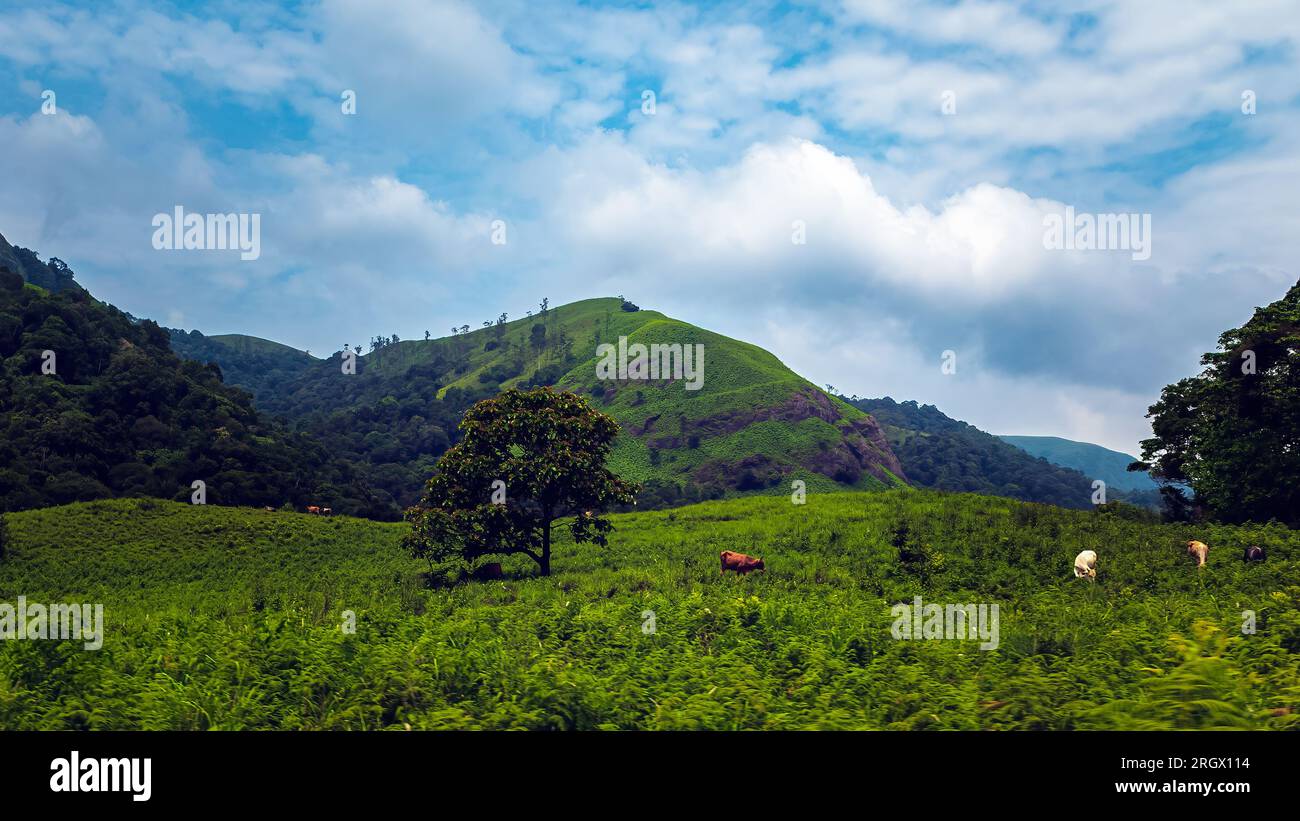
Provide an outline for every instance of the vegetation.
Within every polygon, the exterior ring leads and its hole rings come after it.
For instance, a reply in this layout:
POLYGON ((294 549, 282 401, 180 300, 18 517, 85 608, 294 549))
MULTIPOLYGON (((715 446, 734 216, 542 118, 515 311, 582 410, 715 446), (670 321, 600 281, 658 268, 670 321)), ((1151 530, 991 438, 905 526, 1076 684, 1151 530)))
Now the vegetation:
POLYGON ((189 500, 195 480, 205 482, 207 503, 256 505, 307 504, 323 494, 343 503, 338 508, 369 515, 382 509, 364 487, 358 487, 349 471, 309 439, 291 434, 260 416, 245 392, 223 385, 219 368, 179 359, 170 351, 168 335, 152 321, 138 320, 94 299, 78 287, 53 292, 27 284, 11 271, 0 271, 0 509, 13 510, 118 496, 148 496, 189 500))
POLYGON ((406 511, 413 530, 404 542, 413 555, 440 564, 456 558, 468 563, 482 556, 523 554, 536 561, 543 576, 550 575, 553 523, 570 516, 569 532, 574 543, 591 542, 604 546, 610 524, 598 514, 608 506, 631 504, 636 487, 620 479, 605 467, 605 461, 619 426, 609 417, 591 409, 580 396, 541 387, 531 391, 509 390, 494 399, 480 401, 466 413, 460 427, 465 437, 443 456, 419 506, 406 511))
POLYGON ((810 494, 802 507, 781 496, 733 499, 666 511, 614 515, 607 546, 571 543, 562 531, 551 578, 540 578, 526 556, 507 560, 505 580, 424 588, 423 565, 401 547, 406 525, 141 500, 104 501, 10 514, 15 545, 0 571, 0 601, 102 602, 106 627, 101 651, 57 641, 0 641, 0 729, 414 728, 885 729, 1300 728, 1300 559, 1296 533, 1281 526, 1153 524, 990 497, 898 490, 881 493, 810 494), (999 603, 1000 645, 982 652, 973 641, 894 641, 890 606, 919 595, 928 603, 999 603), (717 571, 722 548, 764 555, 768 571, 741 578, 717 571), (1101 554, 1095 585, 1072 578, 1072 557, 1086 547, 1101 554), (1209 565, 1198 573, 1182 547, 1192 537, 1211 545, 1209 565), (1266 546, 1268 562, 1245 565, 1238 557, 1247 543, 1266 546), (1258 633, 1242 635, 1243 610, 1256 611, 1258 633), (345 632, 346 610, 356 614, 356 634, 345 632))
POLYGON ((1049 436, 1014 436, 1004 435, 997 437, 1035 456, 1042 458, 1053 464, 1077 470, 1090 479, 1105 481, 1108 491, 1155 491, 1159 485, 1144 471, 1128 471, 1128 466, 1134 461, 1134 457, 1093 444, 1049 436))
POLYGON ((525 318, 508 321, 505 313, 473 330, 464 324, 446 338, 398 341, 393 337, 376 337, 368 354, 356 358, 356 374, 343 374, 341 352, 325 360, 305 361, 302 352, 250 337, 205 337, 195 332, 172 331, 172 343, 181 354, 218 364, 228 380, 255 393, 259 408, 322 443, 333 456, 347 465, 388 505, 386 519, 418 501, 419 489, 441 455, 457 441, 459 418, 473 403, 508 389, 551 385, 582 394, 623 428, 611 454, 611 467, 625 480, 641 483, 640 507, 659 507, 773 488, 799 478, 811 489, 881 489, 904 481, 887 443, 867 414, 827 395, 791 371, 767 351, 634 306, 625 300, 605 297, 553 308, 546 300, 525 318), (616 343, 621 335, 631 344, 673 343, 705 346, 704 380, 700 390, 688 391, 680 380, 597 380, 596 346, 616 343))
POLYGON ((21 277, 24 281, 45 291, 56 292, 67 290, 81 290, 80 285, 75 282, 75 275, 68 265, 56 257, 52 257, 48 262, 42 261, 36 253, 28 249, 10 245, 4 237, 0 234, 0 271, 6 270, 21 277))
MULTIPOLYGON (((1244 326, 1223 332, 1219 339, 1219 350, 1202 355, 1203 373, 1169 385, 1149 411, 1154 436, 1142 442, 1142 461, 1134 464, 1135 469, 1149 469, 1158 480, 1190 484, 1195 490, 1194 504, 1209 516, 1228 522, 1277 520, 1300 526, 1300 365, 1300 286, 1297 282, 1282 299, 1256 311, 1244 326)), ((1167 494, 1177 507, 1183 494, 1176 491, 1167 494)))
POLYGON ((317 360, 301 351, 266 340, 242 335, 206 336, 197 331, 166 329, 174 352, 181 358, 217 365, 226 383, 248 390, 258 404, 272 401, 283 386, 303 375, 317 360))
POLYGON ((886 396, 881 399, 852 399, 854 406, 873 415, 884 427, 891 447, 897 455, 910 482, 915 486, 940 490, 991 494, 1079 509, 1091 508, 1093 491, 1091 479, 1078 471, 1052 464, 971 425, 948 417, 932 405, 919 405, 914 401, 897 402, 886 396))

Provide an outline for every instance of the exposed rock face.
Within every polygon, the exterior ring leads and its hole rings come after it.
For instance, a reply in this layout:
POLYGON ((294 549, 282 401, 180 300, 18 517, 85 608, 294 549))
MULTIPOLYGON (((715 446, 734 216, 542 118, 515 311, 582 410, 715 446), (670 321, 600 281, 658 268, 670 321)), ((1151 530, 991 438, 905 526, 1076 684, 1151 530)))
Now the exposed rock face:
MULTIPOLYGON (((685 431, 677 436, 664 436, 651 439, 648 443, 652 448, 667 449, 684 447, 692 436, 711 437, 738 431, 754 423, 774 420, 793 424, 815 417, 835 426, 843 433, 841 440, 830 447, 798 459, 798 466, 846 484, 858 483, 864 473, 888 483, 890 474, 907 481, 901 466, 874 417, 846 420, 830 397, 812 388, 803 388, 780 405, 727 413, 689 423, 685 431)), ((697 482, 729 484, 741 490, 769 487, 781 481, 793 466, 777 464, 765 456, 750 456, 735 462, 710 461, 698 466, 691 475, 697 482)))

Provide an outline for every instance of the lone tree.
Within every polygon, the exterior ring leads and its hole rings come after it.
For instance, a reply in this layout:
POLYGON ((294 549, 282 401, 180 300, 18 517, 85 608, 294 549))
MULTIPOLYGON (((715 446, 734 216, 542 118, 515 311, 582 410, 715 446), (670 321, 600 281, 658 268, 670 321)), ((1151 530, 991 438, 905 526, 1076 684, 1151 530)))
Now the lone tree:
POLYGON ((578 395, 545 387, 527 391, 512 389, 470 407, 459 426, 464 438, 442 456, 419 504, 406 510, 405 518, 413 527, 403 543, 414 557, 427 559, 431 565, 459 558, 468 563, 487 555, 525 554, 537 562, 544 577, 550 573, 553 525, 566 517, 574 542, 592 542, 604 546, 611 524, 597 514, 610 505, 632 503, 638 486, 620 479, 605 467, 605 460, 619 429, 615 420, 593 409, 578 395))
MULTIPOLYGON (((1297 282, 1282 299, 1256 311, 1244 326, 1224 332, 1219 339, 1219 350, 1202 356, 1203 373, 1165 387, 1159 401, 1148 409, 1154 436, 1142 442, 1142 460, 1129 466, 1131 470, 1146 469, 1163 482, 1185 482, 1194 488, 1195 504, 1215 518, 1230 522, 1277 519, 1293 526, 1300 524, 1300 286, 1297 282)), ((1186 503, 1176 486, 1161 488, 1170 503, 1186 503)))

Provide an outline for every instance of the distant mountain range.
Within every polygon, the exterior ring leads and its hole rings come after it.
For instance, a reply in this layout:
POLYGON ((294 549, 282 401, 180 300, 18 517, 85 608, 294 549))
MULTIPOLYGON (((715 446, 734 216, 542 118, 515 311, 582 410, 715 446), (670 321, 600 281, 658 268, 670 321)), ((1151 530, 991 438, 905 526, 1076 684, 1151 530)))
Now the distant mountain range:
POLYGON ((1044 459, 1054 464, 1077 470, 1091 479, 1105 481, 1108 488, 1126 491, 1156 491, 1159 485, 1144 471, 1127 472, 1127 466, 1138 460, 1134 456, 1105 448, 1099 445, 1050 436, 1028 436, 1000 435, 999 438, 1033 455, 1044 459))

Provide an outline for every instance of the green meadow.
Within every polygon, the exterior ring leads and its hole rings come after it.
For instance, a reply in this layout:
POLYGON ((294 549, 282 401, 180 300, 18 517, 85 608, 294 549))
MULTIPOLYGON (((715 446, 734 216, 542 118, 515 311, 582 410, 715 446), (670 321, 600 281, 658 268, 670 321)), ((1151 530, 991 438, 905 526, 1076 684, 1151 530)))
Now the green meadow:
POLYGON ((88 652, 77 641, 0 641, 0 729, 977 729, 1300 728, 1300 537, 1284 527, 1161 524, 983 496, 894 489, 876 493, 811 493, 801 507, 783 495, 736 498, 663 511, 616 515, 609 546, 559 544, 551 578, 536 577, 527 558, 505 563, 505 580, 477 581, 431 570, 399 548, 405 524, 136 499, 81 503, 9 515, 14 545, 0 568, 0 602, 103 603, 103 649, 88 652), (896 640, 890 606, 916 598, 936 604, 998 604, 999 647, 985 651, 973 640, 896 640), (725 549, 764 557, 767 572, 720 576, 718 553, 725 549), (1072 559, 1083 548, 1100 553, 1096 584, 1073 578, 1072 559), (1183 546, 1193 537, 1210 544, 1210 563, 1198 572, 1183 546), (1268 561, 1247 566, 1239 556, 1248 543, 1266 547, 1268 561), (1242 633, 1245 611, 1254 611, 1254 633, 1242 633))

